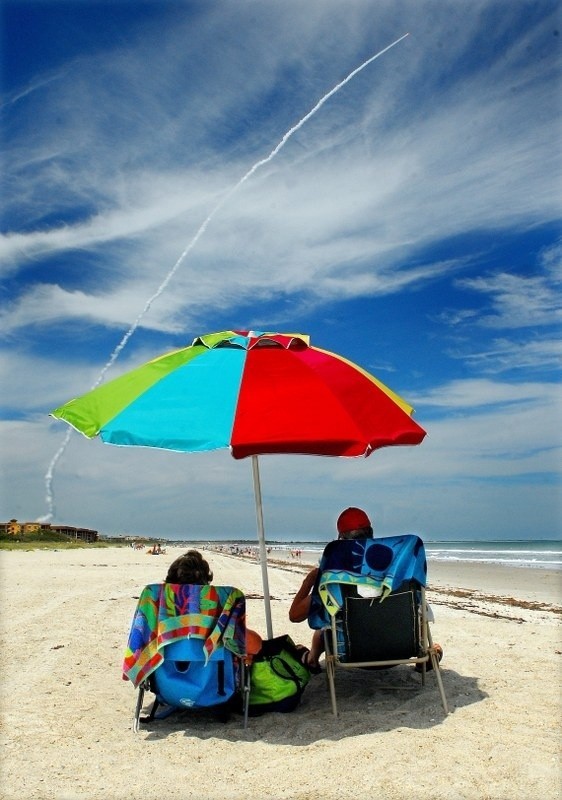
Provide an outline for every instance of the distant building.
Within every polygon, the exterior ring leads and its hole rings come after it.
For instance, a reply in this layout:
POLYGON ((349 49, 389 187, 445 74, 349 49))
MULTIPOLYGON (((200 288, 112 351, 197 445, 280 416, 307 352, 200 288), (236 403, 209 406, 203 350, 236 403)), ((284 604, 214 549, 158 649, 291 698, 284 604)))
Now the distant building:
POLYGON ((90 529, 76 527, 64 525, 52 525, 47 523, 35 522, 19 522, 15 519, 12 519, 8 522, 0 522, 0 533, 3 533, 14 536, 24 536, 27 534, 40 534, 52 532, 62 534, 70 538, 91 543, 98 541, 98 531, 90 529))

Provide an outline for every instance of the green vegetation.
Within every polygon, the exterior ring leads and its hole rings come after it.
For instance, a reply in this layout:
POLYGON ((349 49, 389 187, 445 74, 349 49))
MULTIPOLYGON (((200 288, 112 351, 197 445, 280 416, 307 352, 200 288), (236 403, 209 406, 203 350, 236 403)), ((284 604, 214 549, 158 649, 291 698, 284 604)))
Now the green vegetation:
POLYGON ((56 549, 74 549, 110 546, 110 542, 99 541, 95 543, 89 543, 79 540, 54 532, 47 532, 43 533, 37 533, 21 534, 17 536, 0 532, 0 550, 56 549))
POLYGON ((3 542, 15 541, 28 542, 44 541, 55 542, 60 542, 69 541, 69 537, 59 533, 49 531, 44 533, 38 532, 14 535, 6 533, 0 533, 0 541, 3 542))

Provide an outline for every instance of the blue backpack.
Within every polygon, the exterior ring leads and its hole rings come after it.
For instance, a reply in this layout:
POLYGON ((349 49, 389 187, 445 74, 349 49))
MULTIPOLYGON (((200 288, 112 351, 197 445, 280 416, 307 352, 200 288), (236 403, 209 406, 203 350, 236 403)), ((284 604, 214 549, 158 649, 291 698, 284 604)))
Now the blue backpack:
POLYGON ((164 660, 150 677, 151 687, 159 704, 164 704, 176 708, 201 708, 217 706, 229 702, 237 690, 237 664, 232 653, 224 647, 219 648, 206 660, 203 638, 191 637, 170 643, 163 648, 164 660))

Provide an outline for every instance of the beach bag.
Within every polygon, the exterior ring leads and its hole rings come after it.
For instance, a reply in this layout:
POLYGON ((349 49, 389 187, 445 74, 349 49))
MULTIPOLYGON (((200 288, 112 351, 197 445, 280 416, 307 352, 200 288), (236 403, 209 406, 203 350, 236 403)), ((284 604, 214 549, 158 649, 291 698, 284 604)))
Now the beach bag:
POLYGON ((310 679, 310 672, 301 662, 302 651, 297 649, 289 635, 283 635, 275 638, 263 641, 261 650, 254 657, 251 667, 249 714, 254 717, 267 712, 275 711, 284 713, 293 711, 299 704, 304 690, 310 679))

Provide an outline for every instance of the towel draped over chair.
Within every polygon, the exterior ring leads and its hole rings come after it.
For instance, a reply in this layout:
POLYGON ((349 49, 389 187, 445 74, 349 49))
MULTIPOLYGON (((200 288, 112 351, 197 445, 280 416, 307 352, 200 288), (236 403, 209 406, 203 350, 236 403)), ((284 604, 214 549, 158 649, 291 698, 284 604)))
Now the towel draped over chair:
POLYGON ((319 567, 319 577, 312 594, 311 610, 308 619, 310 627, 317 629, 330 625, 330 619, 343 607, 341 584, 367 587, 384 598, 397 589, 405 582, 413 580, 425 588, 427 576, 427 565, 423 541, 415 534, 401 535, 376 539, 336 540, 328 544, 324 551, 319 567))
POLYGON ((141 593, 132 622, 123 665, 123 678, 131 680, 136 688, 163 662, 163 647, 174 641, 192 637, 204 639, 204 650, 208 660, 220 643, 237 656, 246 656, 245 597, 239 589, 224 586, 159 583, 147 585, 141 593))

